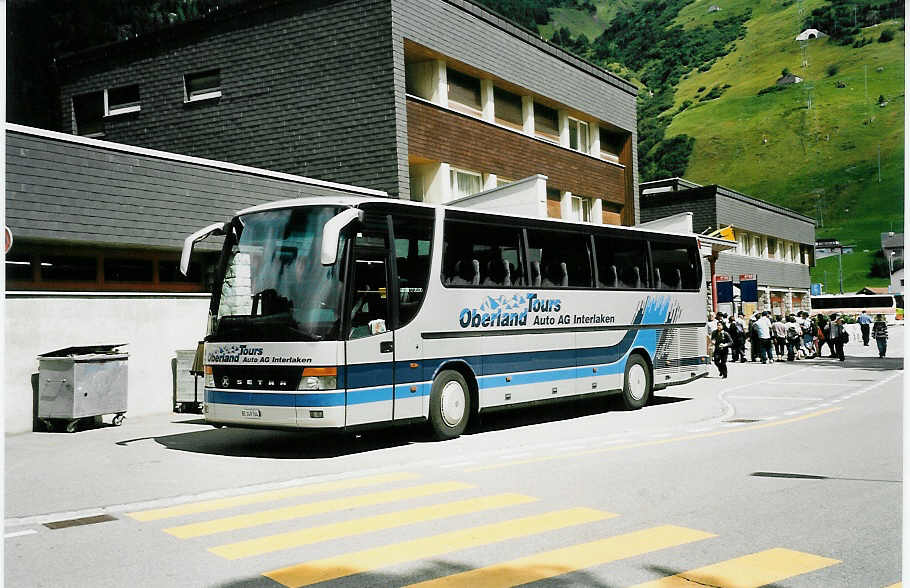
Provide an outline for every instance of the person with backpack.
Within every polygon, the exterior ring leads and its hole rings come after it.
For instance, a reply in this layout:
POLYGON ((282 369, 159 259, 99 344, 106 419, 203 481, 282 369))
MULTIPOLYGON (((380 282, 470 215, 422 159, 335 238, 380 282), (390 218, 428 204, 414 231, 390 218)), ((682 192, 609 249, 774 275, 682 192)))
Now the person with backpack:
POLYGON ((846 329, 843 318, 836 318, 838 319, 829 321, 829 328, 828 341, 830 346, 833 347, 834 352, 833 356, 843 362, 845 359, 843 345, 849 341, 849 336, 846 329))
POLYGON ((746 356, 745 347, 747 336, 747 326, 744 315, 741 311, 735 321, 736 329, 739 333, 738 346, 739 344, 738 353, 741 363, 746 363, 746 356))
POLYGON ((787 317, 786 329, 787 361, 790 362, 795 361, 797 352, 801 344, 802 338, 801 328, 797 322, 795 316, 791 315, 787 317))
POLYGON ((886 354, 888 335, 888 329, 887 324, 882 314, 876 314, 875 321, 872 326, 872 336, 875 340, 878 347, 879 355, 880 358, 884 358, 886 354))
POLYGON ((741 325, 737 322, 733 316, 731 315, 728 320, 727 330, 730 335, 732 344, 730 348, 732 362, 745 361, 742 357, 742 344, 744 336, 741 325))

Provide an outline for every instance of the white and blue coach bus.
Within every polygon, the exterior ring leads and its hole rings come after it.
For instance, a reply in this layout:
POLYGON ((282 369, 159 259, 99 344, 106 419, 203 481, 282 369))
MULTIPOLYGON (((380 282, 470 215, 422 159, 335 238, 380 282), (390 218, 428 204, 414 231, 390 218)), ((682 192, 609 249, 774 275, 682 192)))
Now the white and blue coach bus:
POLYGON ((276 428, 348 430, 365 426, 427 421, 440 440, 460 436, 472 415, 511 407, 598 394, 619 394, 629 410, 644 407, 654 390, 705 376, 708 363, 704 325, 706 293, 696 236, 517 216, 379 198, 315 197, 265 204, 242 211, 227 223, 203 229, 187 239, 182 260, 185 268, 194 242, 211 233, 226 235, 212 299, 205 348, 205 421, 216 425, 276 428))

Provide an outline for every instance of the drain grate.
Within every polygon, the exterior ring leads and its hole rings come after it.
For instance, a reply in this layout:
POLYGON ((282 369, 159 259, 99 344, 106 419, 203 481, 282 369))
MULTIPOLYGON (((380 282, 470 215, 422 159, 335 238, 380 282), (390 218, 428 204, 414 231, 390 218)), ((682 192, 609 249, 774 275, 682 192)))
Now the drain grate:
POLYGON ((730 423, 750 423, 759 422, 762 420, 760 419, 738 418, 740 419, 733 419, 725 421, 725 422, 730 423))
POLYGON ((115 517, 105 514, 61 521, 57 521, 43 524, 46 527, 52 529, 59 529, 94 524, 104 522, 117 520, 115 517))

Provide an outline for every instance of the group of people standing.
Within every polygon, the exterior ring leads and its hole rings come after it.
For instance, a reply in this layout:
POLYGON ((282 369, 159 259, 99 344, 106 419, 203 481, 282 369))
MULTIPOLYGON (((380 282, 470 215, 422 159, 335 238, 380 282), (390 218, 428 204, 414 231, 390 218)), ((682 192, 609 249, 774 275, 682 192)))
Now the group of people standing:
MULTIPOLYGON (((749 356, 752 362, 760 361, 764 364, 785 360, 792 361, 805 358, 822 357, 823 347, 828 346, 829 357, 845 361, 843 345, 849 341, 844 316, 833 314, 829 317, 822 314, 810 317, 808 312, 803 311, 785 316, 772 316, 769 310, 754 314, 748 321, 742 313, 737 316, 721 313, 709 313, 706 328, 713 360, 723 379, 728 375, 727 361, 728 355, 732 355, 732 362, 747 362, 746 343, 749 342, 749 356)), ((888 329, 883 315, 879 314, 873 320, 864 310, 856 322, 860 324, 864 345, 869 346, 870 336, 875 339, 879 350, 879 357, 884 357, 887 349, 888 329)))

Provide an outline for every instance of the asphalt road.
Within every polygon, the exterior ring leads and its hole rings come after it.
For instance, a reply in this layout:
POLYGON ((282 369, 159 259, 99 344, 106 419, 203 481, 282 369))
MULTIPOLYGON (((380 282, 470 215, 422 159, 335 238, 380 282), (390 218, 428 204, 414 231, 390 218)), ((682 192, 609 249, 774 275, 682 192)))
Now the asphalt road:
MULTIPOLYGON (((732 366, 729 380, 713 377, 663 391, 646 409, 629 413, 605 399, 492 415, 460 439, 438 444, 414 428, 353 437, 320 437, 279 432, 214 429, 185 414, 129 420, 123 427, 103 427, 70 435, 33 433, 6 437, 5 585, 10 586, 303 586, 515 586, 754 586, 885 587, 901 580, 902 360, 874 358, 871 349, 851 342, 846 363, 829 360, 732 366)), ((902 356, 902 331, 894 329, 889 353, 902 356)))

